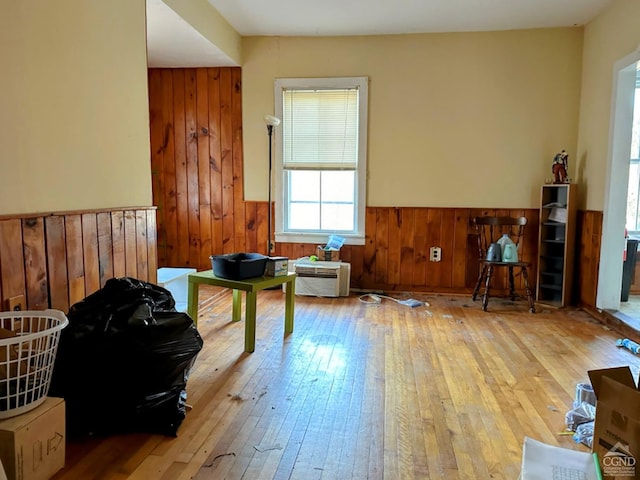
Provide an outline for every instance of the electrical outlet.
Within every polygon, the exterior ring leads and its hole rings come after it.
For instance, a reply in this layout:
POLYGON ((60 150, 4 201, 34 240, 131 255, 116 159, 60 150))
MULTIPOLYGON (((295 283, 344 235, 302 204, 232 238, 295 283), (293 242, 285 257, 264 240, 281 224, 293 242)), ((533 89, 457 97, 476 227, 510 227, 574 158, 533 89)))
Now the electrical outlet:
POLYGON ((6 305, 6 310, 11 311, 19 311, 26 310, 26 304, 24 295, 17 295, 19 296, 10 297, 5 301, 6 305))
POLYGON ((441 248, 439 247, 431 247, 430 250, 430 261, 435 262, 440 262, 441 260, 441 248))

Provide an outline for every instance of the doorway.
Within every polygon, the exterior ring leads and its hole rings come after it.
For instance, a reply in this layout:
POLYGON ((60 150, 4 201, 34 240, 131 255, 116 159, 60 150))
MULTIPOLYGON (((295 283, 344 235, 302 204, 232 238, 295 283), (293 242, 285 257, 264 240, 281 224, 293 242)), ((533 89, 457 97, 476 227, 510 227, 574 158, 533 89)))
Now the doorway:
POLYGON ((634 103, 638 63, 640 59, 640 51, 636 51, 620 60, 614 65, 614 74, 609 143, 607 177, 603 218, 603 228, 596 303, 598 309, 620 311, 623 262, 622 261, 626 241, 624 234, 626 221, 627 201, 633 122, 634 103))

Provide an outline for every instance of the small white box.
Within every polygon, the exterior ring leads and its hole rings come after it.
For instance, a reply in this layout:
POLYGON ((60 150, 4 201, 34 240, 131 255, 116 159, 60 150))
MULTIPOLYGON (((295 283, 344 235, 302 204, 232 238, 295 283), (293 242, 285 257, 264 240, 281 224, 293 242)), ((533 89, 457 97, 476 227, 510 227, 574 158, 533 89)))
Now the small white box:
POLYGON ((195 268, 182 268, 162 267, 157 270, 157 285, 158 285, 169 290, 174 298, 176 310, 180 312, 186 312, 187 308, 188 276, 189 274, 198 272, 195 268))

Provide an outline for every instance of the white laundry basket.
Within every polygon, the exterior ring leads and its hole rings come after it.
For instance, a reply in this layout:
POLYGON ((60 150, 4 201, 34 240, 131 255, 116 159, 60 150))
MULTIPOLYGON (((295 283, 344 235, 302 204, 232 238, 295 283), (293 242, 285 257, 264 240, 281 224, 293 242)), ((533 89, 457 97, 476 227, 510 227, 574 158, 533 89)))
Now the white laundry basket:
POLYGON ((47 309, 49 310, 31 311, 0 312, 0 419, 12 417, 26 412, 35 408, 45 401, 48 393, 61 331, 68 323, 66 315, 59 310, 47 309))

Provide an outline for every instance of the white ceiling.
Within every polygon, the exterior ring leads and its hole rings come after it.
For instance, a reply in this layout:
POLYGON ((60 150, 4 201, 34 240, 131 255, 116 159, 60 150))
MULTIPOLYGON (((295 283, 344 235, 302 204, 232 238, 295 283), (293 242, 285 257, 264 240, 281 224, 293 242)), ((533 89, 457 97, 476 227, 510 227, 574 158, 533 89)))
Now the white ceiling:
MULTIPOLYGON (((502 30, 578 26, 586 24, 610 5, 614 0, 323 0, 207 0, 241 35, 299 36, 371 35, 388 34, 502 30)), ((150 66, 228 66, 233 64, 227 56, 208 41, 160 0, 147 0, 147 21, 149 62, 150 66)))
POLYGON ((158 68, 169 67, 237 66, 227 55, 214 45, 177 14, 161 0, 146 0, 147 18, 147 57, 149 66, 158 68))

